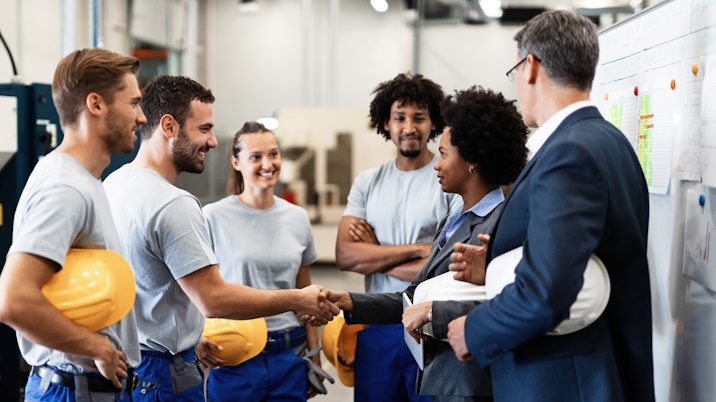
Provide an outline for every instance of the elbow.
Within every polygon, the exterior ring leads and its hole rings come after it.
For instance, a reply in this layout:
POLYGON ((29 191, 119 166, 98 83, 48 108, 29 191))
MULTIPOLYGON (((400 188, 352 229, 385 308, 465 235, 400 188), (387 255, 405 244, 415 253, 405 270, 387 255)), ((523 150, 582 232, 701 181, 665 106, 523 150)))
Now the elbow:
POLYGON ((226 313, 222 309, 220 303, 213 302, 211 297, 209 300, 202 300, 198 303, 194 303, 197 308, 205 318, 209 319, 212 318, 226 318, 226 313))
POLYGON ((341 271, 350 271, 353 266, 353 265, 349 258, 348 257, 345 252, 342 252, 338 250, 336 250, 336 262, 337 268, 341 271))
POLYGON ((17 317, 16 304, 12 303, 12 298, 9 292, 3 292, 0 295, 0 323, 7 324, 5 325, 12 326, 15 322, 17 317))

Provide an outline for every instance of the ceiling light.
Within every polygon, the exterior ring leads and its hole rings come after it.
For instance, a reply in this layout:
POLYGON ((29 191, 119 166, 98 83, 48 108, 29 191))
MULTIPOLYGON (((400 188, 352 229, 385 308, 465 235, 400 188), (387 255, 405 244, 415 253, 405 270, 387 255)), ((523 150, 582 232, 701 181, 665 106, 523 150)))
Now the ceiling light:
POLYGON ((388 10, 389 6, 387 0, 371 0, 370 2, 375 11, 380 12, 385 12, 388 10))
POLYGON ((257 122, 263 125, 266 129, 270 130, 274 130, 278 127, 279 123, 277 119, 273 117, 265 117, 263 118, 258 118, 257 122))

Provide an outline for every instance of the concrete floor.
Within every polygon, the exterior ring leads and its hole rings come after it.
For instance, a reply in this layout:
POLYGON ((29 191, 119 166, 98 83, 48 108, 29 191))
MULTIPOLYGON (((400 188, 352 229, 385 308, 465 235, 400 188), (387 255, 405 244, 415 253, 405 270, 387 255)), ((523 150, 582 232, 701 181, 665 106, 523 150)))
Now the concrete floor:
MULTIPOLYGON (((321 285, 327 288, 356 292, 364 292, 364 276, 359 274, 339 271, 335 266, 318 265, 311 268, 312 283, 321 285)), ((347 387, 340 383, 337 376, 335 367, 328 362, 323 354, 321 355, 322 366, 335 380, 334 384, 324 381, 328 392, 327 395, 319 395, 309 400, 317 402, 351 402, 354 400, 353 395, 353 388, 347 387)), ((319 328, 319 339, 320 335, 321 328, 319 328)))

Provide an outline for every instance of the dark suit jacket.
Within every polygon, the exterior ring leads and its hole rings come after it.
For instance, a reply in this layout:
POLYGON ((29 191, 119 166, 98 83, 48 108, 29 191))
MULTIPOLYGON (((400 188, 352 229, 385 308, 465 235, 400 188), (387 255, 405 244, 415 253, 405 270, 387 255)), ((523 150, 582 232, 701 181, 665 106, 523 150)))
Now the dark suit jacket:
MULTIPOLYGON (((426 352, 425 371, 418 375, 417 390, 419 394, 426 395, 458 396, 491 395, 489 371, 480 367, 475 361, 463 363, 457 360, 449 344, 438 339, 447 338, 447 326, 450 321, 471 311, 479 303, 475 302, 433 301, 433 325, 434 338, 425 343, 426 352)), ((478 234, 489 233, 494 227, 502 205, 498 205, 493 211, 483 218, 471 213, 440 250, 437 244, 439 236, 446 219, 442 221, 432 246, 430 255, 424 267, 405 291, 412 301, 416 286, 426 280, 447 272, 454 243, 460 242, 478 245, 483 245, 477 238, 478 234)), ((349 324, 359 323, 374 324, 393 324, 402 322, 402 293, 374 294, 351 293, 354 305, 353 311, 346 319, 349 324)))
POLYGON ((515 282, 505 288, 499 296, 477 307, 467 316, 465 333, 468 349, 481 365, 491 367, 495 401, 654 401, 652 349, 652 329, 649 275, 646 256, 649 201, 645 179, 634 151, 622 133, 602 118, 596 107, 586 107, 569 115, 539 150, 517 179, 506 199, 491 241, 489 256, 493 258, 517 247, 524 246, 524 257, 517 267, 515 282), (561 336, 543 335, 569 315, 569 309, 582 285, 586 262, 592 252, 600 257, 609 272, 611 284, 611 297, 605 312, 595 323, 575 333, 561 336))

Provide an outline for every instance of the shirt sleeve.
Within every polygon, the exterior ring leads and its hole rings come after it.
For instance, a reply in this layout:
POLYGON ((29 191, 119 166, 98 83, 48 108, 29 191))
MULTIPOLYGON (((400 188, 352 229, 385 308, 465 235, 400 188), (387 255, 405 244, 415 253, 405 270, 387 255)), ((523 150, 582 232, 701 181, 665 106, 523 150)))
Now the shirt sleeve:
POLYGON ((366 219, 366 205, 367 191, 369 180, 365 172, 362 173, 355 179, 348 196, 347 201, 347 205, 345 210, 343 216, 352 216, 363 219, 366 219))
POLYGON ((180 196, 169 202, 156 216, 154 227, 155 236, 158 240, 157 249, 153 250, 156 254, 160 255, 176 280, 207 266, 217 264, 217 260, 212 249, 207 232, 203 215, 198 201, 189 196, 180 196))
POLYGON ((207 234, 210 246, 211 246, 212 250, 215 250, 215 245, 213 232, 211 222, 210 214, 206 208, 205 207, 202 211, 203 213, 204 221, 207 234))
POLYGON ((83 224, 85 221, 88 207, 86 201, 76 189, 63 185, 56 185, 41 190, 31 196, 26 204, 22 220, 14 223, 16 227, 13 239, 8 255, 17 252, 22 252, 49 259, 55 262, 61 267, 64 263, 67 252, 81 232, 83 224))
POLYGON ((303 252, 301 260, 301 266, 307 266, 312 264, 317 261, 317 252, 315 246, 314 238, 311 230, 310 221, 306 214, 305 218, 306 222, 307 234, 307 240, 306 247, 303 252))

